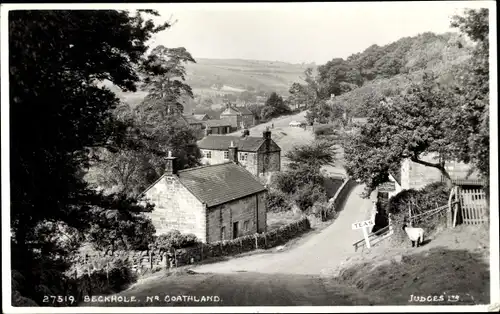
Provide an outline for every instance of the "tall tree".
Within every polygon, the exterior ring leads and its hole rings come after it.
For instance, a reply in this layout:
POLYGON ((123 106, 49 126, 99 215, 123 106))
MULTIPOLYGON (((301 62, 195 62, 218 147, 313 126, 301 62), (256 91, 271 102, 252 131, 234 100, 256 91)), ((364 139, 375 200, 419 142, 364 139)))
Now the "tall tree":
POLYGON ((457 144, 460 159, 466 162, 471 162, 485 179, 489 179, 489 153, 490 149, 489 140, 489 77, 489 12, 487 8, 477 10, 466 10, 462 16, 454 16, 451 25, 457 28, 471 39, 475 44, 470 60, 458 68, 454 75, 457 79, 454 90, 455 100, 458 105, 453 112, 453 119, 449 125, 456 129, 454 140, 457 144))
POLYGON ((413 162, 438 169, 451 185, 451 179, 445 168, 445 161, 454 158, 456 151, 456 147, 449 135, 451 130, 446 125, 454 106, 449 100, 449 94, 436 81, 432 75, 425 74, 422 84, 416 83, 409 87, 407 91, 401 95, 388 99, 373 110, 367 124, 361 127, 359 131, 348 137, 345 147, 346 171, 355 178, 363 180, 369 187, 373 188, 387 179, 388 171, 398 168, 403 160, 408 158, 413 162), (422 157, 429 153, 436 153, 440 155, 440 159, 434 162, 425 161, 422 157))
POLYGON ((183 113, 182 97, 186 96, 192 99, 193 95, 191 87, 185 83, 186 75, 185 63, 197 63, 190 54, 184 47, 176 48, 167 48, 161 45, 154 48, 148 56, 142 68, 144 78, 143 83, 143 87, 148 93, 143 104, 151 107, 155 110, 163 110, 167 112, 174 112, 183 113), (161 109, 155 108, 159 106, 161 109))
POLYGON ((333 145, 334 144, 327 141, 316 141, 311 144, 296 146, 293 149, 286 153, 285 157, 289 159, 290 162, 289 167, 294 170, 298 169, 302 167, 309 170, 318 172, 322 166, 329 165, 334 165, 336 158, 336 150, 333 145))
POLYGON ((168 23, 157 26, 152 20, 143 18, 145 13, 158 16, 157 12, 150 10, 139 10, 134 16, 125 11, 101 10, 69 11, 41 10, 37 11, 9 11, 9 48, 11 153, 11 214, 12 246, 11 254, 13 271, 24 276, 24 282, 17 288, 21 294, 41 303, 43 295, 62 293, 52 290, 65 266, 59 262, 68 252, 56 247, 37 232, 39 226, 49 222, 59 222, 82 232, 88 230, 93 220, 91 210, 95 207, 137 212, 152 209, 136 205, 136 200, 116 195, 104 195, 90 188, 81 176, 90 161, 89 150, 95 147, 120 148, 122 136, 126 128, 116 121, 110 111, 120 103, 116 96, 107 88, 98 86, 96 82, 107 79, 126 91, 135 91, 139 76, 135 69, 141 66, 144 55, 148 48, 146 43, 152 35, 169 27, 168 23))

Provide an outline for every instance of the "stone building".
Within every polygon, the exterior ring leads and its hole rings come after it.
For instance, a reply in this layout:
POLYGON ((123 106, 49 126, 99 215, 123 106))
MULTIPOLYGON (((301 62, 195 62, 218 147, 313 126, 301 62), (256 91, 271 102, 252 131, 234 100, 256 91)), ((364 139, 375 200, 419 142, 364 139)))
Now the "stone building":
POLYGON ((231 123, 225 120, 205 120, 204 122, 203 120, 204 128, 204 135, 206 136, 212 134, 219 134, 223 135, 231 132, 231 123))
POLYGON ((263 176, 281 170, 281 148, 272 140, 270 130, 265 130, 262 137, 255 137, 223 136, 211 135, 207 136, 197 143, 202 153, 202 163, 207 164, 217 164, 227 162, 230 158, 230 149, 232 145, 234 150, 235 148, 239 163, 255 176, 263 176))
POLYGON ((226 108, 220 115, 220 119, 230 122, 231 126, 233 130, 242 129, 251 127, 255 125, 255 118, 252 112, 248 108, 244 107, 236 107, 226 103, 226 108))
MULTIPOLYGON (((426 166, 413 162, 408 159, 403 161, 401 168, 401 186, 403 190, 408 189, 419 189, 431 183, 443 181, 444 179, 440 171, 436 168, 426 166)), ((452 183, 459 185, 481 185, 483 182, 479 177, 477 173, 473 173, 468 176, 471 166, 462 162, 452 161, 445 161, 445 168, 452 179, 452 183)), ((422 160, 432 163, 438 163, 438 154, 432 153, 424 156, 422 160)))
POLYGON ((224 163, 198 167, 177 171, 174 157, 167 157, 166 173, 143 192, 144 200, 156 205, 152 212, 147 214, 152 220, 158 235, 175 229, 183 233, 191 233, 196 235, 199 240, 206 243, 232 239, 266 231, 266 216, 265 197, 267 190, 255 177, 237 163, 237 151, 233 149, 230 152, 231 159, 224 163))

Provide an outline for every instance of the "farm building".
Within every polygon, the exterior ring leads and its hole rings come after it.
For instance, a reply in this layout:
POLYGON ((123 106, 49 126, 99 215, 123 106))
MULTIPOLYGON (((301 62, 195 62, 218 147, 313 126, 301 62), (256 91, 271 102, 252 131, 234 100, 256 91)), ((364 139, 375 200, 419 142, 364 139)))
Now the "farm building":
POLYGON ((204 122, 203 120, 204 128, 205 132, 204 133, 205 136, 212 134, 222 134, 220 135, 226 134, 231 132, 231 123, 225 120, 205 120, 204 122))
POLYGON ((149 202, 155 204, 155 208, 152 212, 147 214, 152 220, 158 235, 173 230, 178 230, 182 233, 192 233, 203 242, 207 243, 230 239, 266 231, 266 218, 265 197, 267 190, 253 175, 235 162, 236 155, 232 154, 232 159, 224 163, 176 171, 175 157, 168 156, 167 160, 166 173, 143 192, 144 199, 149 202))
POLYGON ((220 115, 220 119, 230 122, 231 126, 233 130, 247 128, 251 127, 255 125, 255 119, 253 114, 248 108, 244 107, 237 107, 230 104, 226 104, 226 108, 220 115))
POLYGON ((253 137, 225 136, 211 135, 207 136, 197 143, 202 153, 202 163, 207 164, 217 164, 226 162, 230 160, 231 150, 234 150, 237 157, 237 162, 247 169, 251 173, 255 176, 259 176, 266 175, 273 172, 280 171, 281 167, 281 148, 271 138, 271 131, 265 130, 262 137, 253 137))

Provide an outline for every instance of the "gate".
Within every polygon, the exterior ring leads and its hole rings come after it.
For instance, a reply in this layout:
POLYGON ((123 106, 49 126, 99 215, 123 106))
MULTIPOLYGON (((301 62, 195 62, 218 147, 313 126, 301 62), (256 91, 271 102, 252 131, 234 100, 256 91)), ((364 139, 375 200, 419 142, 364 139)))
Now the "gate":
POLYGON ((486 196, 485 192, 481 189, 465 189, 458 187, 458 193, 460 205, 460 210, 459 212, 461 217, 457 220, 464 224, 479 224, 484 223, 488 221, 488 214, 486 196))

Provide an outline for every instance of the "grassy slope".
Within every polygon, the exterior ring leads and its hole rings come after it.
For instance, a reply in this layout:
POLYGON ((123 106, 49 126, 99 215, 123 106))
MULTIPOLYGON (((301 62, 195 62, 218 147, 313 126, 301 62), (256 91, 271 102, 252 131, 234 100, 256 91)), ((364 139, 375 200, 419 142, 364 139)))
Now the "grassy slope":
POLYGON ((397 247, 382 246, 373 248, 370 252, 357 255, 345 261, 343 266, 325 272, 324 279, 325 285, 334 291, 346 286, 359 292, 373 300, 375 304, 386 305, 430 305, 459 304, 463 305, 474 304, 490 304, 489 283, 489 229, 485 226, 460 226, 454 229, 444 231, 433 238, 429 243, 419 248, 411 248, 409 242, 397 247), (444 295, 445 302, 409 302, 411 294, 420 296, 439 295, 444 295), (459 302, 448 302, 447 297, 455 295, 459 296, 459 302))
POLYGON ((307 66, 308 65, 298 65, 282 62, 247 60, 217 59, 198 59, 196 64, 188 64, 187 69, 188 74, 187 77, 188 82, 195 90, 210 86, 218 81, 227 86, 245 89, 249 86, 256 88, 261 87, 283 93, 287 91, 292 83, 299 80, 307 66))

